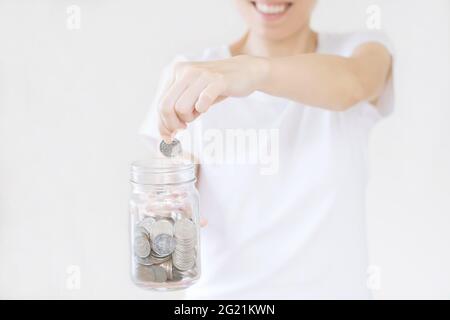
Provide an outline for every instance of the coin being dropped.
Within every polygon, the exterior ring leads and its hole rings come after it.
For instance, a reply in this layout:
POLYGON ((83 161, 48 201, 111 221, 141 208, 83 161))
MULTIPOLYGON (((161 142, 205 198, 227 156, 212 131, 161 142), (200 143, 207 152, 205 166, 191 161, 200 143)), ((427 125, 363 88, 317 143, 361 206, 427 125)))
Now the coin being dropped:
POLYGON ((169 255, 174 251, 176 243, 176 240, 171 236, 167 234, 159 234, 154 238, 153 245, 153 251, 160 256, 165 256, 169 255))
POLYGON ((182 151, 181 144, 179 140, 175 139, 170 143, 166 143, 163 139, 160 144, 160 150, 163 155, 167 157, 173 157, 181 155, 182 151))
POLYGON ((135 254, 139 257, 144 258, 148 256, 150 254, 151 248, 150 242, 146 236, 140 235, 141 236, 136 236, 134 240, 134 246, 133 246, 135 254))

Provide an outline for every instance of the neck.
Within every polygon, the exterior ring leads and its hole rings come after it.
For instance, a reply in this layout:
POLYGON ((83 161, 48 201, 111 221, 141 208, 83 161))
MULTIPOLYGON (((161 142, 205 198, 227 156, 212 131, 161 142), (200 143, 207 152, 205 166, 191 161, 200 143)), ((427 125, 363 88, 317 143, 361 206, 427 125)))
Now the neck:
POLYGON ((311 30, 309 25, 290 36, 286 38, 278 40, 273 40, 269 39, 250 31, 245 34, 242 38, 231 46, 230 49, 233 56, 242 54, 266 57, 280 57, 298 54, 315 52, 317 45, 317 33, 311 30))

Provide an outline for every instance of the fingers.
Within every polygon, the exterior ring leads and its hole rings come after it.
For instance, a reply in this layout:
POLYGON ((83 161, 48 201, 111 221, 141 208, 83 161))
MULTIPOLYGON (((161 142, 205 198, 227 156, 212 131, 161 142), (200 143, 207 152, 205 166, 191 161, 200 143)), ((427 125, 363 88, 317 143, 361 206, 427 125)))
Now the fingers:
POLYGON ((225 88, 223 82, 217 80, 209 84, 200 94, 198 100, 195 105, 195 109, 200 113, 203 113, 207 111, 211 106, 213 104, 217 101, 223 92, 225 88))
POLYGON ((165 126, 164 121, 160 114, 158 124, 158 129, 163 140, 167 143, 171 143, 173 139, 174 135, 174 133, 165 126))
POLYGON ((194 107, 195 104, 199 97, 201 93, 207 86, 211 82, 211 78, 207 74, 203 73, 189 86, 184 91, 176 102, 175 106, 175 110, 178 116, 182 121, 189 122, 193 121, 199 114, 197 110, 194 107))
MULTIPOLYGON (((176 80, 169 88, 161 101, 159 113, 160 115, 162 125, 171 133, 177 130, 185 128, 186 126, 185 122, 180 119, 177 114, 174 107, 176 102, 178 98, 182 93, 187 85, 186 81, 180 81, 176 80)), ((163 134, 163 132, 160 133, 163 134)))
POLYGON ((200 113, 205 112, 209 109, 211 105, 218 101, 225 88, 224 83, 220 76, 207 70, 201 68, 198 64, 192 63, 191 64, 181 63, 176 66, 174 80, 164 95, 161 101, 159 111, 160 118, 159 125, 159 130, 162 137, 166 142, 171 142, 173 137, 177 131, 187 127, 187 123, 191 122, 198 117, 200 113))
POLYGON ((181 69, 181 67, 177 67, 177 74, 175 75, 175 79, 164 95, 162 100, 161 100, 159 112, 160 116, 160 122, 159 126, 161 135, 166 142, 170 142, 177 130, 184 129, 186 128, 188 120, 192 121, 198 115, 192 112, 188 112, 187 108, 183 107, 182 112, 178 115, 176 108, 176 103, 190 84, 198 78, 198 72, 181 69))

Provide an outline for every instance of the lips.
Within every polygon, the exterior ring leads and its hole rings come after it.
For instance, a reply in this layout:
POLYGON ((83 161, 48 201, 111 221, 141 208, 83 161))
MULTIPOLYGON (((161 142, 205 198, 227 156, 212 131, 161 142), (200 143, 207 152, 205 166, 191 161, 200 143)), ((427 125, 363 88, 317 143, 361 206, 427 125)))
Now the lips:
POLYGON ((291 2, 277 2, 257 1, 251 1, 256 11, 262 15, 269 18, 279 17, 283 15, 290 8, 292 4, 291 2))

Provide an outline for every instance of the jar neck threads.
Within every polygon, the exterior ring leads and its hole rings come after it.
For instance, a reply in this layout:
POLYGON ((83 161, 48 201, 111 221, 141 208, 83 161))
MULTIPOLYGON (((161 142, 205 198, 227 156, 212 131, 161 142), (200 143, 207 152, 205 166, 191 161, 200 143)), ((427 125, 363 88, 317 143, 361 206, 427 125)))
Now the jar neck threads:
POLYGON ((130 179, 132 184, 158 186, 169 185, 173 185, 189 183, 196 181, 195 170, 195 165, 191 162, 179 159, 155 158, 149 160, 132 162, 131 169, 131 175, 130 179))

